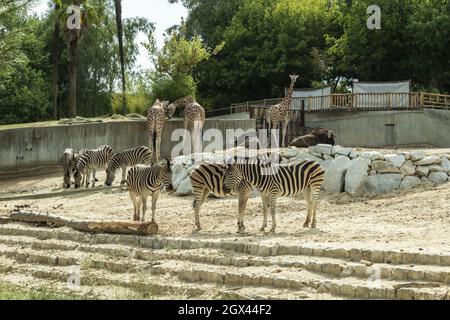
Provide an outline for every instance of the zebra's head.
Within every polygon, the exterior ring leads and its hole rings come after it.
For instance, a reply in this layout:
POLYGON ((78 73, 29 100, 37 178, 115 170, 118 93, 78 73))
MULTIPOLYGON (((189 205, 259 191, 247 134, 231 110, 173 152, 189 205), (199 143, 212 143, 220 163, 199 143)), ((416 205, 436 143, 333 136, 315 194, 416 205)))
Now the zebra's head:
POLYGON ((166 191, 173 191, 172 178, 172 174, 171 163, 169 159, 165 159, 167 160, 162 160, 158 162, 158 164, 161 168, 160 175, 161 173, 161 179, 166 189, 166 191))
POLYGON ((111 163, 109 163, 106 169, 106 178, 105 185, 107 186, 111 186, 115 179, 116 170, 111 165, 111 163))
POLYGON ((76 160, 75 165, 72 171, 73 171, 74 180, 75 188, 79 188, 81 185, 82 177, 82 173, 85 167, 86 161, 86 154, 83 155, 76 160))
POLYGON ((243 176, 241 172, 236 164, 227 164, 226 166, 226 170, 224 180, 224 184, 223 188, 225 192, 229 193, 232 190, 237 188, 243 179, 243 176))

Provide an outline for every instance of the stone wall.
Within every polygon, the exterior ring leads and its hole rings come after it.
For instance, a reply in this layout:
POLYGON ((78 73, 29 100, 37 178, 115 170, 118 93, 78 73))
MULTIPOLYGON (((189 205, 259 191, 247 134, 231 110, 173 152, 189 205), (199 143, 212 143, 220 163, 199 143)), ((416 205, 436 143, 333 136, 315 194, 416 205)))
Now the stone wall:
MULTIPOLYGON (((308 148, 290 148, 270 151, 279 153, 281 164, 288 164, 306 160, 313 160, 319 162, 326 172, 323 186, 324 192, 337 193, 345 192, 355 197, 368 193, 379 194, 389 193, 397 189, 409 189, 424 183, 442 184, 449 181, 450 169, 450 154, 427 154, 422 151, 393 151, 389 153, 383 153, 376 151, 365 151, 340 146, 318 145, 308 148)), ((197 165, 190 155, 176 158, 173 170, 173 183, 177 195, 188 195, 192 193, 192 186, 188 175, 197 165)), ((209 163, 224 163, 225 156, 223 152, 203 154, 203 161, 209 163)))

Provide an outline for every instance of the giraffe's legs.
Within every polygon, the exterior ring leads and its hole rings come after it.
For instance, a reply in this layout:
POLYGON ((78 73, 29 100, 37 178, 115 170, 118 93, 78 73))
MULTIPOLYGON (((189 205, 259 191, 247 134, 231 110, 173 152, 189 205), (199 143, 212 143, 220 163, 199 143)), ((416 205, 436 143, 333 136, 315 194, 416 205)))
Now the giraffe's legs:
POLYGON ((159 161, 160 155, 160 151, 161 137, 161 133, 157 133, 156 140, 156 161, 159 161))
POLYGON ((289 125, 289 120, 288 118, 284 120, 283 125, 283 130, 282 135, 283 135, 282 139, 282 143, 281 147, 285 147, 285 138, 287 133, 288 123, 289 125))

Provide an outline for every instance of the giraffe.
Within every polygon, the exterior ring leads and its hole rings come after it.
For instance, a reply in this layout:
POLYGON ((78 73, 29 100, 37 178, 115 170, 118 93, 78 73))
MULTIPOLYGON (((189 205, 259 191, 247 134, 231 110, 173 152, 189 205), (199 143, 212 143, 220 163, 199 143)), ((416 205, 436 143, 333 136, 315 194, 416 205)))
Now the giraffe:
POLYGON ((150 107, 147 113, 147 121, 148 139, 150 148, 152 155, 152 163, 158 162, 160 155, 160 150, 161 136, 165 122, 166 111, 169 103, 168 101, 161 102, 158 98, 152 107, 150 107))
POLYGON ((202 139, 202 131, 205 120, 205 109, 201 105, 196 102, 194 97, 190 96, 187 96, 172 103, 167 107, 168 111, 168 115, 169 119, 173 116, 177 108, 184 108, 184 118, 185 134, 184 141, 186 141, 186 137, 188 128, 190 127, 191 137, 191 146, 193 146, 194 153, 200 150, 201 143, 202 139))
POLYGON ((291 83, 288 91, 285 97, 280 104, 274 105, 270 107, 267 113, 267 120, 269 127, 269 137, 271 134, 271 129, 277 127, 280 122, 283 124, 283 132, 282 143, 281 147, 284 147, 285 143, 285 139, 287 127, 290 121, 290 108, 292 100, 292 96, 295 83, 297 81, 298 75, 290 75, 291 83))

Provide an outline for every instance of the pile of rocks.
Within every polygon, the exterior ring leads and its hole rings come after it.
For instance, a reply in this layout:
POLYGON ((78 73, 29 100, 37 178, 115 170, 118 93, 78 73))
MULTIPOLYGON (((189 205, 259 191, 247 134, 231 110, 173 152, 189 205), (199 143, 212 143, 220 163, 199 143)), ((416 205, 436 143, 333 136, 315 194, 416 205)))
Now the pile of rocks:
MULTIPOLYGON (((287 164, 307 160, 313 160, 319 162, 326 172, 323 188, 326 192, 335 193, 346 192, 353 196, 360 196, 365 193, 383 194, 391 192, 396 189, 406 189, 414 187, 422 183, 430 182, 436 184, 441 184, 449 181, 450 169, 450 155, 427 155, 421 151, 408 152, 396 151, 386 154, 376 151, 367 151, 339 146, 324 145, 320 144, 307 149, 291 147, 283 149, 273 149, 269 151, 280 155, 280 164, 287 164)), ((188 175, 197 165, 192 155, 174 158, 173 174, 173 184, 177 195, 187 195, 192 194, 192 186, 188 175)), ((201 154, 202 161, 212 163, 224 162, 225 157, 223 152, 201 154)))

